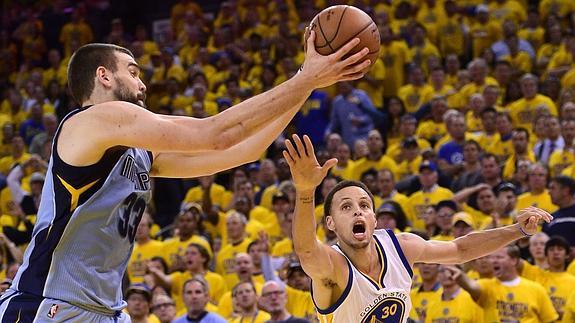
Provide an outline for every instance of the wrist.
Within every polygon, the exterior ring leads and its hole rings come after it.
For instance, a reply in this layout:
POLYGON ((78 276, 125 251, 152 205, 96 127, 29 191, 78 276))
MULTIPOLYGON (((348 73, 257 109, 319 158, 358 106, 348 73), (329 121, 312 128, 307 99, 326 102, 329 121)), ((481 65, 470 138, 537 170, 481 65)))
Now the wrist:
POLYGON ((529 233, 526 231, 525 230, 520 224, 517 224, 518 230, 522 237, 530 237, 534 235, 530 233, 529 233))

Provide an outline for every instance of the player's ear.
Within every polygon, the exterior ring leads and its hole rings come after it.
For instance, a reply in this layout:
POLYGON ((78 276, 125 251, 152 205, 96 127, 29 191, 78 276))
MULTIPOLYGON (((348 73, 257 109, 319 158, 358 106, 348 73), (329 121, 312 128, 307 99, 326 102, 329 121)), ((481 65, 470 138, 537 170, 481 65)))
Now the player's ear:
POLYGON ((335 232, 335 224, 332 216, 327 216, 325 220, 326 220, 326 224, 328 229, 335 232))
POLYGON ((108 70, 103 66, 99 66, 96 70, 96 80, 101 84, 106 87, 111 87, 111 78, 110 71, 108 70))

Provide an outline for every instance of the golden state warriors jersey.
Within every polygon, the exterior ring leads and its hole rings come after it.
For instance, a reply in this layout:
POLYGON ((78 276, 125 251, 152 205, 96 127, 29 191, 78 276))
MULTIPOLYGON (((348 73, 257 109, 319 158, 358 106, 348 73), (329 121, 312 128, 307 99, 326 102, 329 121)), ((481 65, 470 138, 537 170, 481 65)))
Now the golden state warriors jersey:
POLYGON ((396 237, 392 230, 375 230, 374 237, 379 258, 382 265, 382 269, 377 282, 357 269, 337 245, 332 247, 346 257, 349 269, 349 276, 346 288, 336 303, 326 309, 317 309, 320 323, 344 323, 359 322, 364 323, 387 322, 406 322, 411 308, 411 303, 409 295, 411 286, 413 273, 396 237))

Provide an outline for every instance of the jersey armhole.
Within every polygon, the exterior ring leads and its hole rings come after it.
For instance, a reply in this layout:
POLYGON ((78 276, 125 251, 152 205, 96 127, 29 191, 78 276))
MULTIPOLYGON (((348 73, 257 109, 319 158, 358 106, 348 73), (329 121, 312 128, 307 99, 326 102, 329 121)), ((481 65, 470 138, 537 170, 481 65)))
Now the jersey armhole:
POLYGON ((413 271, 403 252, 398 240, 394 233, 392 229, 386 229, 386 231, 391 239, 396 250, 409 276, 413 278, 413 271))
POLYGON ((332 314, 345 300, 349 294, 352 286, 353 280, 353 273, 351 265, 348 259, 346 257, 346 262, 348 266, 349 273, 348 275, 348 279, 346 287, 340 296, 335 303, 331 305, 326 309, 321 309, 317 304, 313 295, 313 283, 310 287, 310 291, 314 305, 317 310, 319 314, 325 315, 332 314))

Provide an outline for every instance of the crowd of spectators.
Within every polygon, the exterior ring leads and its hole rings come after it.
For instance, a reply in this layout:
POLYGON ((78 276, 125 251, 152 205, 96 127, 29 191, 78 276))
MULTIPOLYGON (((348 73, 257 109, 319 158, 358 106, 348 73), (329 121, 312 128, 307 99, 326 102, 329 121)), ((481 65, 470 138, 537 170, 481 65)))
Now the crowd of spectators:
POLYGON ((219 10, 211 12, 192 0, 178 0, 166 15, 172 28, 152 38, 152 23, 130 26, 117 17, 95 25, 89 15, 107 10, 108 0, 5 2, 0 29, 0 225, 1 291, 9 287, 31 236, 54 137, 61 118, 77 107, 67 92, 67 64, 73 51, 89 42, 110 42, 130 49, 138 62, 147 91, 147 108, 157 113, 203 118, 212 116, 291 77, 303 63, 302 34, 314 15, 329 5, 344 3, 357 6, 372 16, 381 34, 380 57, 363 79, 313 91, 285 132, 258 162, 197 179, 153 179, 153 198, 137 230, 134 249, 125 278, 126 307, 134 322, 268 322, 303 322, 316 320, 308 279, 294 255, 291 234, 295 190, 286 161, 282 158, 283 140, 293 133, 310 135, 321 164, 333 156, 339 160, 316 193, 317 237, 330 245, 338 240, 323 222, 323 198, 342 179, 365 182, 375 197, 377 228, 414 232, 428 239, 451 240, 471 232, 512 224, 519 209, 531 206, 543 208, 556 217, 540 233, 460 267, 416 264, 412 294, 413 309, 409 318, 415 322, 552 321, 575 322, 575 170, 575 3, 571 0, 488 0, 348 1, 231 0, 218 2, 219 10))

